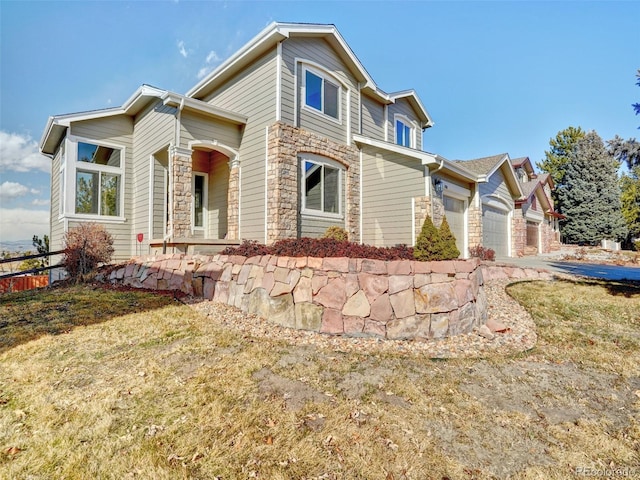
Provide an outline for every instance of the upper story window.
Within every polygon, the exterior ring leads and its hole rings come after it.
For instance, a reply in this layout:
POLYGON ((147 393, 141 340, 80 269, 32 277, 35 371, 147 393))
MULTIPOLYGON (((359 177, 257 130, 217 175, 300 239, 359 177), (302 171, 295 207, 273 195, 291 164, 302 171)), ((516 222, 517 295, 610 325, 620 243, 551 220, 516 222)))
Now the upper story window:
POLYGON ((318 72, 306 68, 304 69, 305 89, 305 106, 329 116, 337 120, 340 118, 340 86, 318 72))
POLYGON ((307 213, 320 214, 332 216, 337 216, 341 215, 342 201, 341 203, 343 169, 332 162, 316 158, 304 158, 301 163, 301 168, 304 181, 302 182, 302 211, 307 213))
POLYGON ((75 165, 75 214, 83 214, 117 217, 121 216, 122 182, 122 149, 78 141, 77 146, 77 161, 75 165))
POLYGON ((399 145, 412 148, 415 148, 415 129, 411 122, 405 117, 399 116, 395 116, 395 132, 396 144, 399 145))

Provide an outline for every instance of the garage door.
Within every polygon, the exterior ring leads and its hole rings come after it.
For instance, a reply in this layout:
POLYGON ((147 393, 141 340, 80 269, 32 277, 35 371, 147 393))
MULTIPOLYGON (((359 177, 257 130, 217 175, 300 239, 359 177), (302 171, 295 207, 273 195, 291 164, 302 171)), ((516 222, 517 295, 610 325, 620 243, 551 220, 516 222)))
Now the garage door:
POLYGON ((507 257, 509 251, 508 244, 509 240, 508 229, 508 212, 501 211, 487 206, 483 206, 483 246, 494 250, 497 256, 507 257))
POLYGON ((465 201, 446 196, 444 196, 443 201, 446 217, 452 233, 456 239, 456 245, 462 256, 465 256, 464 247, 464 215, 465 201))

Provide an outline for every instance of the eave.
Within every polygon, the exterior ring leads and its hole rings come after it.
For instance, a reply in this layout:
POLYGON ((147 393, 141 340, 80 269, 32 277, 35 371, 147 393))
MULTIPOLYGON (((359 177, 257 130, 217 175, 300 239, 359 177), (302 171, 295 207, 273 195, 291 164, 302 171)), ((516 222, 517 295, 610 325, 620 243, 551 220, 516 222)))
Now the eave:
POLYGON ((355 143, 361 145, 366 145, 390 152, 403 155, 407 157, 415 159, 421 162, 421 164, 438 171, 445 171, 451 176, 468 182, 477 183, 477 176, 471 172, 439 155, 410 148, 371 138, 363 135, 356 134, 352 136, 355 143))

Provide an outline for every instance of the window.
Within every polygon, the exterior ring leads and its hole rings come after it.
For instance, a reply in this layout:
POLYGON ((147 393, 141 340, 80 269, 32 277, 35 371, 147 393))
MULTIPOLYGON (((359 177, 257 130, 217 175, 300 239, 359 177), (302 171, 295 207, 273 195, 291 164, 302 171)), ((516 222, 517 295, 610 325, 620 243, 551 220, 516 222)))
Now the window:
POLYGON ((323 113, 335 119, 339 119, 340 106, 340 87, 326 78, 305 68, 305 105, 313 109, 323 113))
POLYGON ((396 137, 396 144, 399 145, 412 148, 415 146, 414 139, 414 129, 411 125, 411 122, 407 119, 403 117, 396 117, 395 121, 396 137))
POLYGON ((201 230, 205 228, 205 221, 207 198, 207 191, 208 175, 203 173, 195 173, 194 171, 192 179, 193 205, 192 213, 193 217, 193 228, 196 230, 201 230))
POLYGON ((82 142, 77 142, 77 158, 75 176, 76 183, 75 202, 75 213, 117 217, 121 216, 122 166, 121 149, 82 142))
POLYGON ((303 197, 303 210, 319 213, 333 215, 341 215, 341 192, 342 170, 336 166, 327 163, 305 159, 302 163, 302 169, 304 177, 302 197, 303 197))

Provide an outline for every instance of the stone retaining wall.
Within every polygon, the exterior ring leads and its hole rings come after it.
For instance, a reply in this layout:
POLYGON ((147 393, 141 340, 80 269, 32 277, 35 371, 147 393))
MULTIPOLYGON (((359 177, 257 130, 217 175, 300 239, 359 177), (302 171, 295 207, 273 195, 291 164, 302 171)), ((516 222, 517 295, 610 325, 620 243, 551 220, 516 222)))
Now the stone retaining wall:
POLYGON ((470 332, 487 322, 487 304, 483 286, 485 280, 504 279, 552 280, 552 274, 543 270, 527 269, 506 265, 482 264, 476 259, 433 262, 370 260, 366 259, 258 256, 252 257, 216 255, 210 256, 180 254, 139 257, 102 275, 104 281, 141 288, 182 291, 188 294, 228 304, 286 327, 351 336, 369 336, 391 339, 436 339, 470 332))
POLYGON ((165 255, 140 257, 112 270, 104 280, 140 288, 179 290, 192 295, 232 305, 286 327, 353 336, 370 336, 392 339, 418 339, 441 338, 469 332, 487 322, 487 309, 482 270, 477 260, 459 260, 435 262, 369 260, 365 259, 261 256, 252 257, 232 256, 165 255))

